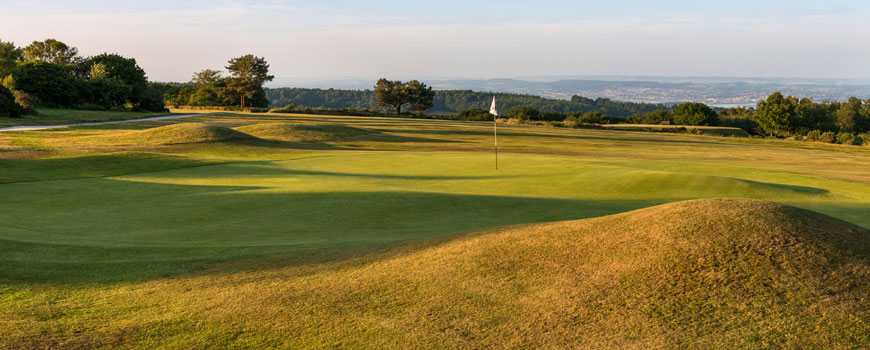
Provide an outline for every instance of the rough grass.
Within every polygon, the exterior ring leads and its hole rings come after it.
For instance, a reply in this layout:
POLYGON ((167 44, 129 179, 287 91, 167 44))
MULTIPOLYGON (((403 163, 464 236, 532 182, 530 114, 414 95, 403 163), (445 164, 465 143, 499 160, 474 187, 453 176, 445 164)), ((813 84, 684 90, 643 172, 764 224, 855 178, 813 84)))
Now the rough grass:
POLYGON ((101 291, 87 311, 62 307, 76 298, 67 296, 21 305, 6 318, 17 330, 0 336, 0 341, 14 348, 38 348, 54 344, 69 348, 312 348, 638 348, 864 348, 870 341, 868 292, 870 288, 870 230, 809 211, 760 200, 710 199, 674 203, 602 218, 492 229, 431 241, 426 241, 337 261, 285 267, 266 264, 250 270, 166 279, 101 291), (58 327, 45 329, 45 321, 58 327))
POLYGON ((305 124, 283 123, 264 123, 249 125, 238 127, 234 129, 263 139, 294 142, 313 142, 332 141, 356 137, 372 133, 371 131, 344 125, 334 124, 305 124))
POLYGON ((110 135, 107 137, 97 137, 98 141, 104 141, 109 144, 116 145, 168 145, 175 144, 208 143, 234 141, 256 140, 256 137, 222 126, 211 125, 200 123, 179 123, 153 128, 110 135))

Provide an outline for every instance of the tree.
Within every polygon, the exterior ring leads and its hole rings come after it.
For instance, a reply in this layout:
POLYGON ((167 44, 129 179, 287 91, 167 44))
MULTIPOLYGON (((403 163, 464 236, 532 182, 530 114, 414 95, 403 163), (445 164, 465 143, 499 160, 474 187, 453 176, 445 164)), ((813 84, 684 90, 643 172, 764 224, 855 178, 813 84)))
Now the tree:
POLYGON ((412 80, 406 83, 405 92, 408 93, 412 111, 425 112, 427 109, 432 108, 435 94, 433 89, 425 84, 416 80, 412 80))
POLYGON ((228 88, 235 92, 240 99, 241 107, 244 108, 246 98, 255 98, 258 94, 263 94, 263 84, 274 79, 274 76, 268 75, 269 65, 264 58, 249 54, 243 56, 231 59, 225 68, 233 76, 228 81, 228 88))
POLYGON ((432 88, 423 83, 416 80, 412 80, 406 83, 397 80, 393 81, 382 78, 375 83, 373 94, 374 93, 376 97, 376 106, 388 106, 394 108, 397 115, 401 114, 402 108, 407 104, 411 110, 422 112, 432 107, 434 104, 435 93, 432 88))
POLYGON ((870 131, 870 116, 868 116, 867 109, 863 101, 855 97, 850 97, 848 101, 842 104, 840 108, 837 112, 837 125, 842 133, 858 133, 870 131))
POLYGON ((488 111, 480 108, 473 108, 471 109, 463 110, 458 113, 457 117, 462 120, 475 121, 485 121, 490 120, 494 117, 488 111))
POLYGON ((575 113, 575 118, 578 123, 595 124, 608 124, 610 121, 608 117, 597 111, 588 112, 583 114, 577 115, 575 113))
POLYGON ((374 92, 377 97, 377 106, 392 106, 396 111, 396 115, 401 114, 401 110, 403 106, 411 101, 411 97, 406 90, 407 86, 399 80, 391 81, 381 77, 374 86, 374 92))
POLYGON ((195 73, 194 74, 190 82, 201 86, 204 85, 213 85, 217 83, 222 79, 222 75, 220 70, 204 69, 203 70, 195 73))
POLYGON ((111 54, 106 53, 91 57, 83 62, 82 67, 86 69, 86 75, 88 79, 92 79, 96 78, 107 79, 112 78, 117 79, 130 88, 128 100, 135 108, 139 108, 143 100, 147 84, 147 78, 143 69, 139 67, 135 59, 131 58, 126 58, 117 54, 111 54), (99 75, 95 78, 93 74, 99 75))
POLYGON ((516 106, 509 109, 507 113, 508 118, 516 119, 521 122, 524 122, 528 120, 534 120, 539 118, 540 112, 536 109, 526 106, 516 106))
POLYGON ((34 41, 29 45, 23 49, 22 54, 24 60, 37 60, 55 64, 69 68, 79 63, 81 59, 78 55, 78 48, 71 47, 60 41, 51 38, 43 41, 34 41))
POLYGON ((4 42, 0 39, 0 79, 1 79, 13 74, 17 66, 17 61, 21 60, 21 50, 15 46, 13 42, 4 42))
POLYGON ((72 75, 65 69, 62 66, 42 61, 28 61, 19 63, 15 78, 15 86, 17 90, 26 92, 36 97, 41 101, 51 105, 68 106, 76 102, 78 98, 78 90, 75 85, 72 75))
POLYGON ((715 126, 719 124, 719 117, 717 113, 704 103, 693 103, 689 102, 678 105, 673 112, 673 119, 675 124, 680 125, 705 126, 715 126))
POLYGON ((24 108, 18 104, 15 100, 14 94, 8 89, 0 84, 0 117, 18 117, 24 112, 24 108))
POLYGON ((786 98, 779 92, 775 92, 757 104, 754 119, 758 125, 761 132, 766 135, 775 136, 789 136, 793 134, 795 129, 796 110, 798 103, 797 99, 790 96, 786 98))

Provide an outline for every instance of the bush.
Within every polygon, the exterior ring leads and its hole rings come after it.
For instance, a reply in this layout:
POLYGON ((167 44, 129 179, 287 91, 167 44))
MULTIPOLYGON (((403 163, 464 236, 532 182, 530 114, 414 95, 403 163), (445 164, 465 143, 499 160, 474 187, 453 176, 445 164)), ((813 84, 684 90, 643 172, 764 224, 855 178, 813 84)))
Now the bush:
POLYGON ((811 130, 813 131, 809 131, 806 135, 806 139, 807 141, 816 142, 821 141, 822 137, 822 132, 819 130, 811 130))
POLYGON ((492 115, 487 111, 483 109, 477 108, 473 108, 471 109, 463 110, 458 113, 457 117, 462 120, 475 121, 485 121, 492 120, 492 115))
POLYGON ((578 116, 575 116, 575 118, 578 123, 595 124, 609 124, 611 120, 606 116, 599 112, 595 111, 593 112, 588 112, 578 116))
POLYGON ((732 127, 739 128, 744 130, 751 135, 757 135, 758 125, 755 121, 750 118, 728 118, 726 119, 720 119, 719 125, 725 127, 732 127))
POLYGON ((17 90, 23 91, 37 97, 42 102, 49 105, 58 106, 67 106, 71 105, 78 100, 78 91, 73 78, 66 69, 61 66, 41 61, 31 61, 18 64, 18 72, 15 78, 15 86, 17 90))
POLYGON ((38 105, 40 101, 36 97, 32 95, 22 91, 14 90, 13 93, 16 104, 17 103, 24 109, 24 113, 29 114, 36 114, 34 107, 38 105))
POLYGON ((522 123, 528 120, 533 120, 538 119, 540 115, 539 111, 533 108, 526 106, 516 106, 508 109, 507 117, 517 119, 521 123, 522 123))
POLYGON ((832 132, 825 132, 823 133, 822 133, 819 139, 819 141, 827 143, 834 143, 836 140, 836 134, 832 132))
POLYGON ((673 120, 675 124, 680 125, 703 126, 717 126, 719 123, 719 117, 717 113, 704 103, 683 103, 676 107, 673 112, 673 120))
POLYGON ((857 138, 855 134, 849 133, 839 133, 837 136, 837 143, 845 145, 860 145, 860 138, 857 138), (858 141, 857 143, 855 142, 858 141))
POLYGON ((9 117, 16 118, 21 116, 24 112, 24 108, 17 103, 16 103, 14 94, 8 89, 4 86, 0 85, 0 117, 9 117))
POLYGON ((292 104, 288 104, 283 107, 279 108, 273 108, 268 111, 270 113, 290 113, 294 111, 294 105, 292 104))

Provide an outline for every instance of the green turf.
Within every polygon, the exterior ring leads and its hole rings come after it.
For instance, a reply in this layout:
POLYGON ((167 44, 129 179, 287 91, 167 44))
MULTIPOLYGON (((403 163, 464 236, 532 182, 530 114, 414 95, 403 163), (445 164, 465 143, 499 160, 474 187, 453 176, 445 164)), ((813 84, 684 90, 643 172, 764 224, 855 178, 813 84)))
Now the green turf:
MULTIPOLYGON (((344 259, 398 244, 496 226, 598 217, 692 198, 739 197, 777 201, 813 210, 865 227, 870 227, 870 148, 696 135, 649 134, 621 131, 501 126, 499 169, 495 170, 491 150, 492 124, 408 119, 324 116, 223 114, 174 120, 41 131, 0 133, 0 252, 4 267, 0 274, 0 326, 27 325, 11 339, 22 339, 34 334, 50 334, 36 344, 77 337, 64 328, 98 322, 102 312, 126 319, 144 345, 151 338, 137 321, 136 311, 89 305, 105 296, 187 276, 216 276, 265 267, 304 266, 344 259), (316 125, 305 130, 306 139, 299 139, 295 129, 275 126, 316 125)), ((141 293, 144 314, 183 313, 181 309, 162 309, 141 293)), ((184 348, 185 334, 175 334, 184 348)), ((231 344, 232 335, 217 335, 231 344)))

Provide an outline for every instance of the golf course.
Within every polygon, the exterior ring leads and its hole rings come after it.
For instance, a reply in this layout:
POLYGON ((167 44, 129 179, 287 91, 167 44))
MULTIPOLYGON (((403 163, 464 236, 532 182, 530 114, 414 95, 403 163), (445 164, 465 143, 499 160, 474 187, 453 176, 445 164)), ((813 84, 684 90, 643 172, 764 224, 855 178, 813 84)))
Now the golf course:
MULTIPOLYGON (((270 113, 219 112, 172 119, 0 132, 0 349, 214 349, 575 348, 803 348, 858 349, 870 346, 870 147, 747 137, 498 124, 498 170, 495 166, 492 122, 270 113)), ((74 115, 60 121, 95 121, 74 115)), ((200 111, 172 110, 179 115, 200 111)))

